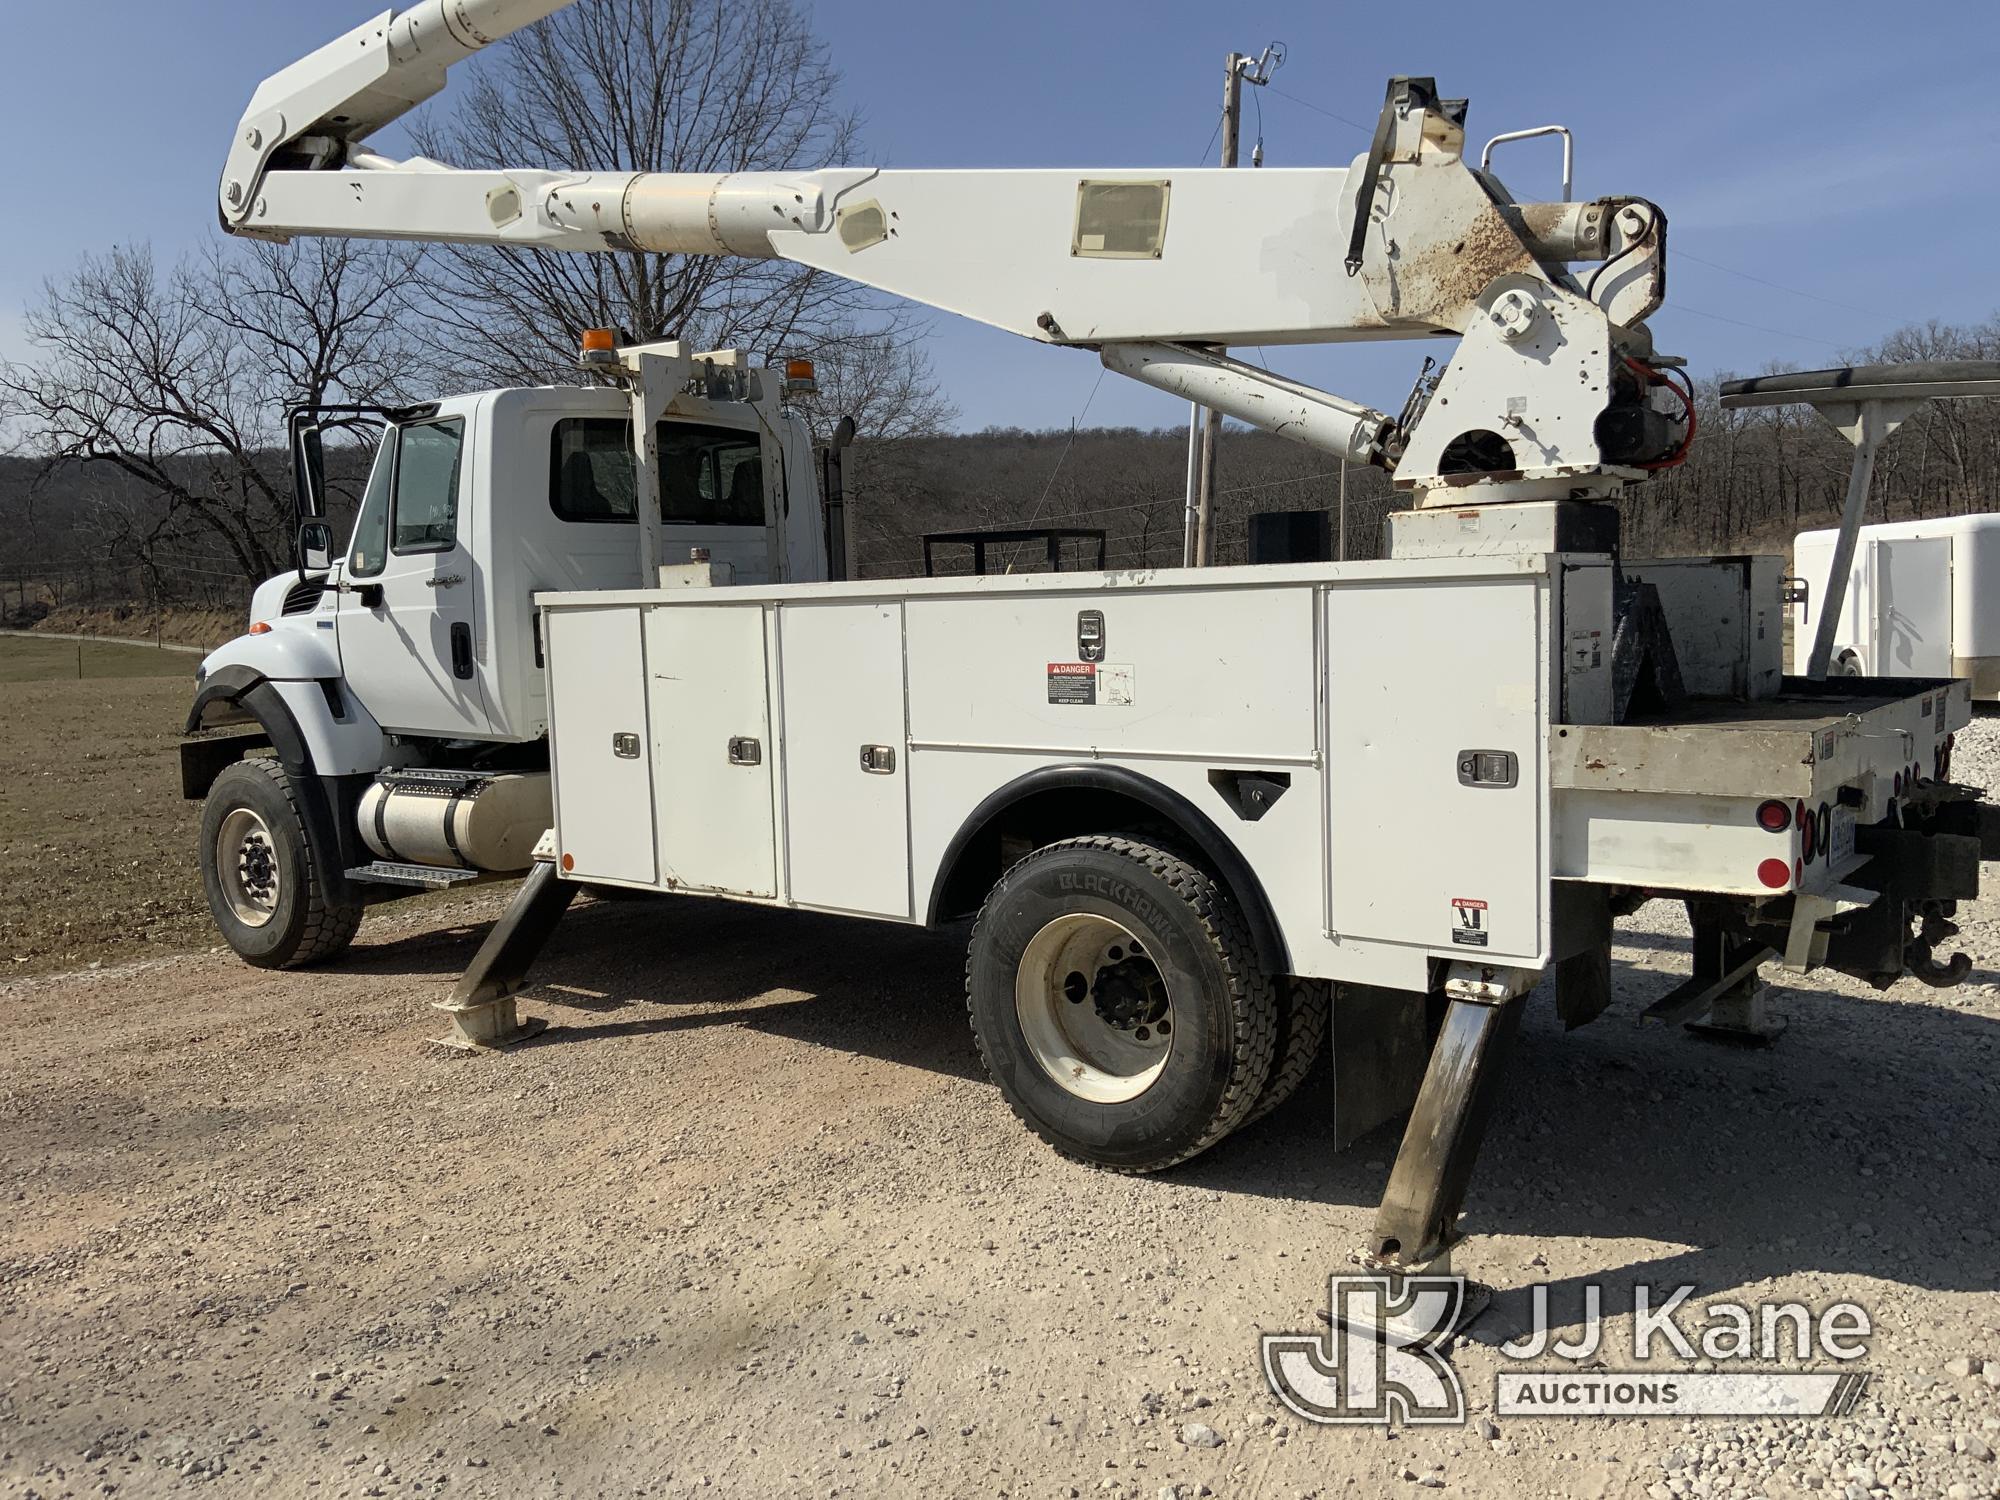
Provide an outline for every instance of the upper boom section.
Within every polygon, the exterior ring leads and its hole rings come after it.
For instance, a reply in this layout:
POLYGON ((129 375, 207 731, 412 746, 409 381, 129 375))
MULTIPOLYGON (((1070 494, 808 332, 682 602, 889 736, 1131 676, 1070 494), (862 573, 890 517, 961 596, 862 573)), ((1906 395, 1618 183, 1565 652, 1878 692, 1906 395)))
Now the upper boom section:
POLYGON ((1303 343, 1465 331, 1480 293, 1496 276, 1518 272, 1571 288, 1565 265, 1641 249, 1612 270, 1602 303, 1615 322, 1634 323, 1653 309, 1663 222, 1655 209, 1628 201, 1520 204, 1462 160, 1464 101, 1437 100, 1425 80, 1399 80, 1374 149, 1347 168, 1284 170, 1161 169, 680 174, 453 169, 421 159, 398 162, 364 148, 368 136, 443 88, 447 66, 567 5, 571 0, 428 0, 403 14, 385 13, 264 82, 245 115, 220 188, 224 223, 236 232, 275 238, 305 234, 505 245, 580 252, 628 250, 789 259, 1047 342, 1092 344, 1156 340, 1243 344, 1303 343), (1369 204, 1358 256, 1353 224, 1365 189, 1369 204))
POLYGON ((1152 169, 979 171, 829 170, 712 174, 456 169, 423 159, 396 161, 367 148, 367 137, 443 87, 447 67, 571 0, 425 0, 405 14, 386 13, 266 81, 244 115, 220 191, 224 224, 233 232, 275 239, 311 235, 486 244, 553 251, 627 251, 787 259, 1044 342, 1098 348, 1108 368, 1347 458, 1391 467, 1429 503, 1458 503, 1469 483, 1505 499, 1607 495, 1671 454, 1677 392, 1654 367, 1645 319, 1664 297, 1665 215, 1640 198, 1517 203, 1496 176, 1464 161, 1466 101, 1439 98, 1429 78, 1393 79, 1370 149, 1347 166, 1293 170, 1152 169), (1467 335, 1428 408, 1423 384, 1400 419, 1229 360, 1210 348, 1434 336, 1467 335), (1570 266, 1602 263, 1585 284, 1570 266))
POLYGON ((260 182, 267 168, 279 164, 318 167, 340 164, 348 149, 444 89, 449 66, 569 5, 574 0, 426 0, 404 12, 386 11, 264 81, 245 110, 220 185, 223 224, 233 230, 245 228, 258 206, 260 182))

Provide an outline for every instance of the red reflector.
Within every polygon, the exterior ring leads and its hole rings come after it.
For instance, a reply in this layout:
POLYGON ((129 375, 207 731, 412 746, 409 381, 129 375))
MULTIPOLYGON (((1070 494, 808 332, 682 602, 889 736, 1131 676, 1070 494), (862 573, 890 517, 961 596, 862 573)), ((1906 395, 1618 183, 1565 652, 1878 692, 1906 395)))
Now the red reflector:
POLYGON ((1781 889, 1790 883, 1792 876, 1792 868, 1786 861, 1775 858, 1767 858, 1758 865, 1758 878, 1764 886, 1774 889, 1781 889))
POLYGON ((566 873, 574 870, 574 860, 572 855, 568 853, 564 853, 561 857, 561 867, 566 873))
POLYGON ((1781 801, 1767 800, 1760 804, 1756 811, 1757 822, 1764 830, 1776 833, 1785 831, 1793 820, 1793 814, 1781 801))

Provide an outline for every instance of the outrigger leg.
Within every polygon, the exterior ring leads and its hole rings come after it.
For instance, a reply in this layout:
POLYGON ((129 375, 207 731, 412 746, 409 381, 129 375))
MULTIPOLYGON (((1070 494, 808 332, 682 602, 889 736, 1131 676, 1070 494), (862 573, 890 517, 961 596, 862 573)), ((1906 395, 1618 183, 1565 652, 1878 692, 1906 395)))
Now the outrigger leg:
MULTIPOLYGON (((1448 1007, 1376 1217, 1365 1260, 1370 1269, 1391 1275, 1391 1310, 1411 1301, 1400 1293, 1402 1277, 1450 1276, 1450 1250, 1461 1238, 1456 1227, 1472 1171, 1524 1007, 1524 997, 1540 975, 1528 971, 1454 963, 1444 984, 1448 1007)), ((1468 1284, 1455 1322, 1467 1322, 1486 1306, 1487 1289, 1468 1284)), ((1390 1332, 1396 1329, 1393 1310, 1386 1326, 1368 1331, 1390 1332)))
POLYGON ((514 898, 457 983, 450 998, 435 1006, 452 1017, 452 1032, 436 1043, 461 1050, 496 1050, 513 1046, 545 1030, 548 1022, 539 1018, 519 1019, 514 998, 525 985, 527 971, 548 940, 578 890, 576 883, 560 880, 553 861, 536 860, 514 898))

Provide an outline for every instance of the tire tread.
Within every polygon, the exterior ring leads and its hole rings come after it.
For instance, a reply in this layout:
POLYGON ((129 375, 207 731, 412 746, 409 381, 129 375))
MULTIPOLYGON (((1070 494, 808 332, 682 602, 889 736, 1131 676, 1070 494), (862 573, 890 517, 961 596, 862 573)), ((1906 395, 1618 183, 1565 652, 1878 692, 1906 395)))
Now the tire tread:
POLYGON ((303 967, 333 956, 349 946, 358 932, 365 906, 360 901, 337 903, 327 900, 325 883, 319 878, 318 853, 306 831, 308 826, 288 773, 275 757, 250 757, 236 763, 269 781, 285 800, 298 828, 306 869, 303 897, 306 906, 300 936, 289 952, 258 965, 285 969, 303 967))
POLYGON ((1332 986, 1328 981, 1289 977, 1281 980, 1280 1032, 1282 1039, 1275 1049, 1274 1063, 1264 1089, 1244 1122, 1246 1126, 1261 1120, 1294 1096, 1315 1064, 1326 1041, 1329 1024, 1332 986))
MULTIPOLYGON (((1131 859, 1170 887, 1196 917, 1225 972, 1236 1043, 1231 1077, 1209 1122, 1194 1143, 1141 1165, 1121 1165, 1099 1162, 1070 1151, 1008 1097, 1009 1108, 1028 1129, 1065 1159, 1126 1175, 1144 1175, 1164 1170, 1201 1154, 1248 1121, 1261 1098, 1272 1069, 1277 1040, 1279 1004, 1272 977, 1262 969, 1249 925, 1227 892, 1211 874, 1177 854, 1126 836, 1099 834, 1068 838, 1036 849, 1008 870, 1009 877, 1053 853, 1089 848, 1131 859)), ((991 1077, 997 1077, 972 1005, 973 956, 994 895, 990 892, 975 921, 966 961, 967 1009, 982 1064, 991 1077)))

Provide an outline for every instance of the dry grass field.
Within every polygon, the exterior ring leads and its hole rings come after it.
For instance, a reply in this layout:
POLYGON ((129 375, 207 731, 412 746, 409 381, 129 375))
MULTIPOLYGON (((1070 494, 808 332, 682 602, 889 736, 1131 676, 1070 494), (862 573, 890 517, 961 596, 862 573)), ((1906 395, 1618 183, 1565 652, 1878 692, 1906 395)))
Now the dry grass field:
POLYGON ((198 658, 184 653, 105 643, 0 636, 0 966, 11 975, 170 951, 213 942, 193 857, 198 809, 180 798, 177 746, 198 658))

